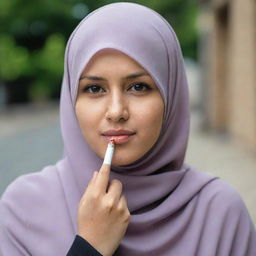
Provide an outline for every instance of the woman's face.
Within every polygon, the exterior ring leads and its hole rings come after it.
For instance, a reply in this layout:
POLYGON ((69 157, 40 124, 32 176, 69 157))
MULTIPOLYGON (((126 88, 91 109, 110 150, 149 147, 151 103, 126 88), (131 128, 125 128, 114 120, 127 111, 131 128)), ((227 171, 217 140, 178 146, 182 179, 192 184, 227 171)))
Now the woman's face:
POLYGON ((164 106, 163 100, 157 87, 150 75, 136 62, 126 55, 118 51, 110 49, 106 49, 95 54, 86 67, 80 78, 77 99, 75 109, 78 121, 84 138, 95 153, 103 159, 109 139, 114 139, 116 144, 112 164, 115 165, 127 165, 137 160, 150 150, 157 140, 160 133, 163 120, 164 106))

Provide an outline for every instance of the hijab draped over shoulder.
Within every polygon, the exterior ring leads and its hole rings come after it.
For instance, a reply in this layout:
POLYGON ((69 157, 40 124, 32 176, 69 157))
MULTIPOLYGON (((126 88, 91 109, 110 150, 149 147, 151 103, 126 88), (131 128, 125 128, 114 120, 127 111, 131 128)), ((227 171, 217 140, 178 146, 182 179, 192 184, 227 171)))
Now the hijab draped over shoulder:
POLYGON ((28 255, 43 256, 65 255, 70 247, 77 232, 76 219, 78 204, 95 170, 99 170, 102 160, 91 149, 84 139, 75 114, 75 104, 79 78, 90 59, 100 50, 109 48, 118 50, 135 60, 149 73, 160 90, 165 105, 163 125, 158 140, 151 150, 135 162, 125 166, 111 166, 111 179, 116 178, 122 182, 129 209, 131 213, 131 220, 125 235, 115 254, 125 256, 169 256, 173 255, 218 256, 256 256, 256 239, 255 230, 245 207, 239 196, 229 185, 214 177, 199 172, 184 164, 189 132, 189 105, 188 86, 181 52, 178 40, 172 28, 162 16, 147 7, 133 3, 115 3, 101 7, 84 18, 73 32, 67 44, 65 56, 65 65, 60 104, 61 129, 64 145, 64 157, 56 165, 46 167, 40 172, 22 176, 12 183, 5 192, 0 202, 0 250, 4 256, 28 255))

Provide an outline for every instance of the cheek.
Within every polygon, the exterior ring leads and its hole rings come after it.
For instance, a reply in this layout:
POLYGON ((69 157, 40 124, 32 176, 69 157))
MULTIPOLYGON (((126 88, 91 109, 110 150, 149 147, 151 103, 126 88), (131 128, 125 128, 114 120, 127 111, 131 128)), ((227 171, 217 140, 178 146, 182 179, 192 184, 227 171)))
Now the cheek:
POLYGON ((105 144, 103 145, 96 139, 95 141, 95 137, 97 137, 98 133, 98 128, 100 125, 101 120, 102 122, 102 115, 103 115, 102 111, 103 107, 101 104, 97 104, 86 101, 82 99, 83 100, 78 100, 76 104, 75 109, 76 114, 79 125, 84 138, 93 151, 97 153, 99 156, 103 157, 106 149, 105 144))
POLYGON ((144 102, 144 104, 141 103, 140 108, 138 106, 136 110, 140 109, 140 111, 135 112, 136 120, 136 125, 139 131, 140 143, 145 146, 143 146, 143 150, 147 151, 148 150, 154 145, 158 138, 160 134, 162 126, 163 119, 164 107, 162 99, 151 99, 151 101, 144 102))
POLYGON ((144 111, 141 114, 139 119, 140 119, 142 124, 145 128, 154 131, 152 130, 160 132, 163 120, 163 103, 158 101, 154 104, 153 102, 143 107, 144 111))
POLYGON ((91 123, 87 121, 90 121, 90 116, 88 116, 87 110, 87 106, 81 101, 77 101, 75 109, 76 114, 77 118, 78 121, 81 129, 83 130, 86 126, 87 125, 91 123))
POLYGON ((95 107, 95 104, 91 104, 89 100, 89 102, 87 102, 81 99, 77 101, 75 109, 77 118, 81 129, 84 136, 86 136, 86 137, 90 135, 91 131, 95 130, 95 126, 96 128, 100 118, 100 109, 97 108, 97 104, 95 107))

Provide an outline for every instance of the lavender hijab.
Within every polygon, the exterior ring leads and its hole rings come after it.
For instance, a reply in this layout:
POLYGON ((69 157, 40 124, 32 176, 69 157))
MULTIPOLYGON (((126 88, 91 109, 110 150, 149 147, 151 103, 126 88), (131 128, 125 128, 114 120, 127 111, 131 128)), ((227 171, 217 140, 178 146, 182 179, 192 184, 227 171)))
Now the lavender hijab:
POLYGON ((54 166, 48 166, 40 172, 21 177, 11 184, 3 196, 0 203, 1 224, 0 235, 0 250, 4 256, 17 255, 50 256, 65 255, 71 245, 77 231, 76 222, 77 207, 81 197, 94 171, 100 168, 102 161, 90 148, 82 136, 75 114, 74 108, 79 77, 91 57, 100 50, 107 48, 113 48, 126 54, 143 66, 153 78, 161 93, 165 104, 165 111, 163 127, 159 139, 153 148, 140 159, 128 166, 112 166, 111 179, 116 178, 123 182, 124 191, 132 217, 126 233, 115 255, 134 256, 177 255, 214 256, 218 255, 247 256, 256 256, 256 241, 255 230, 245 207, 239 196, 231 187, 220 180, 192 169, 183 163, 186 150, 189 131, 189 112, 188 89, 181 52, 175 33, 167 22, 157 13, 146 7, 132 3, 115 3, 103 7, 90 14, 79 24, 68 41, 65 58, 65 69, 62 88, 60 113, 61 117, 61 127, 64 144, 64 158, 54 166))

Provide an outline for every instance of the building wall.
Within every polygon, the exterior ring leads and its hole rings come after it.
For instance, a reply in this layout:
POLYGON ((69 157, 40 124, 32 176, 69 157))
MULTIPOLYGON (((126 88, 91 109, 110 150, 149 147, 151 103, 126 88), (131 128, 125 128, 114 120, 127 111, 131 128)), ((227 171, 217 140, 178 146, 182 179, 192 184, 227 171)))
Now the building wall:
POLYGON ((230 28, 231 35, 230 46, 230 51, 229 66, 230 70, 228 79, 231 95, 230 103, 232 111, 230 111, 229 130, 239 139, 252 148, 256 149, 256 50, 256 2, 253 0, 237 0, 232 4, 230 28))
POLYGON ((203 79, 208 82, 207 86, 208 100, 207 102, 208 126, 213 129, 227 132, 235 140, 243 144, 251 150, 256 152, 256 0, 227 0, 223 1, 215 0, 209 0, 207 1, 201 1, 203 15, 208 17, 211 21, 208 26, 210 37, 208 41, 209 46, 207 48, 209 52, 207 64, 208 72, 208 79, 203 79))

